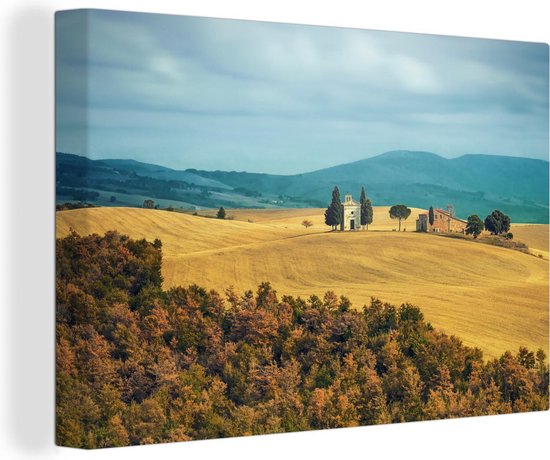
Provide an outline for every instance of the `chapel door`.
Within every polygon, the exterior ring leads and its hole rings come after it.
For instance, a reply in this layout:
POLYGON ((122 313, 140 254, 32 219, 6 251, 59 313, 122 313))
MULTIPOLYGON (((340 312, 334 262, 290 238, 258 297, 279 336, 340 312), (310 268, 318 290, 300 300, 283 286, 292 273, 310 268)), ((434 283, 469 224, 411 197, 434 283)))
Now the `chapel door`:
POLYGON ((350 230, 354 230, 355 228, 355 220, 351 219, 353 220, 350 220, 350 230))

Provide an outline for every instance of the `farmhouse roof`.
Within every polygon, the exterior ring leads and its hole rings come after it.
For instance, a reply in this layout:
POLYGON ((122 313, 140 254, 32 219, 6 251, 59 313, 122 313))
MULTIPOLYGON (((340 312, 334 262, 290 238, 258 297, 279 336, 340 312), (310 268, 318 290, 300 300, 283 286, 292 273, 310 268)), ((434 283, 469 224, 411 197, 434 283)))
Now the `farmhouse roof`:
POLYGON ((446 210, 441 209, 437 208, 439 209, 434 209, 434 212, 440 213, 446 216, 446 217, 450 217, 452 219, 463 223, 467 223, 467 221, 459 218, 455 216, 449 214, 446 210))

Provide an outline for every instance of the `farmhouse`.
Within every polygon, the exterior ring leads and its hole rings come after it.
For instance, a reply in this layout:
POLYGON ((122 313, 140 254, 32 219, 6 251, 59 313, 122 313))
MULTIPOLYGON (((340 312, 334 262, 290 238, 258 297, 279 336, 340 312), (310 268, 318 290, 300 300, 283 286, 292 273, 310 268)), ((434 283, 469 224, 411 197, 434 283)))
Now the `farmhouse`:
POLYGON ((418 218, 416 221, 416 232, 453 232, 464 233, 467 222, 454 216, 451 212, 441 209, 434 209, 434 223, 430 227, 429 220, 429 214, 425 213, 419 214, 418 218))
POLYGON ((341 230, 359 230, 361 226, 361 205, 357 202, 352 199, 352 195, 346 194, 344 201, 342 204, 342 209, 343 217, 341 223, 341 230))

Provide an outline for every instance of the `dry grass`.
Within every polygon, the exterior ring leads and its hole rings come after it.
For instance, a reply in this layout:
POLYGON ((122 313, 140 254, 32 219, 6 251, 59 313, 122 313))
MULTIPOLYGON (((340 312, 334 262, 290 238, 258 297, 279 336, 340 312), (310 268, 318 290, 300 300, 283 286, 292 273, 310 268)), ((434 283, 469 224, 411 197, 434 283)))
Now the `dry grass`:
MULTIPOLYGON (((314 293, 321 295, 328 289, 348 296, 358 308, 372 296, 394 303, 411 302, 420 306, 426 317, 434 326, 461 337, 467 345, 478 346, 491 358, 508 349, 515 351, 521 345, 548 350, 548 261, 502 248, 411 232, 416 216, 413 211, 408 221, 409 232, 391 232, 397 223, 387 217, 387 208, 375 208, 375 224, 371 228, 379 231, 335 233, 326 232, 321 210, 304 209, 282 210, 230 210, 237 220, 225 221, 162 211, 124 208, 95 208, 58 212, 57 217, 57 236, 65 236, 71 227, 82 234, 116 229, 133 237, 160 238, 163 242, 164 259, 163 272, 166 286, 195 283, 222 291, 232 284, 238 292, 254 288, 262 281, 269 280, 280 293, 305 296, 314 293), (303 219, 311 220, 315 227, 307 229, 300 226, 303 219)), ((537 227, 527 232, 539 234, 537 227)))
POLYGON ((228 247, 233 247, 256 242, 277 240, 300 233, 263 225, 254 225, 242 222, 203 218, 180 213, 164 211, 133 208, 112 208, 102 207, 98 208, 63 211, 57 213, 56 231, 57 235, 66 235, 71 227, 81 234, 97 233, 102 234, 109 230, 116 230, 136 238, 145 238, 149 240, 156 238, 161 239, 164 245, 163 250, 166 255, 185 254, 206 250, 228 247))
POLYGON ((514 240, 520 241, 526 244, 534 255, 541 255, 548 260, 549 254, 549 225, 519 224, 512 224, 510 231, 514 234, 514 240))
MULTIPOLYGON (((326 231, 327 227, 324 222, 324 208, 305 208, 301 209, 293 208, 291 209, 230 209, 226 210, 227 216, 231 216, 234 220, 247 222, 260 223, 275 227, 294 229, 299 229, 303 220, 310 220, 314 225, 309 228, 310 232, 316 231, 326 231)), ((389 218, 389 206, 380 206, 372 208, 374 212, 373 223, 369 226, 369 230, 376 231, 382 230, 385 231, 397 230, 399 221, 389 218)), ((410 231, 414 231, 416 227, 416 220, 419 213, 427 211, 417 208, 411 208, 411 214, 407 220, 402 221, 402 228, 410 231)), ((218 210, 209 210, 207 211, 199 211, 198 214, 202 216, 215 216, 218 210)))

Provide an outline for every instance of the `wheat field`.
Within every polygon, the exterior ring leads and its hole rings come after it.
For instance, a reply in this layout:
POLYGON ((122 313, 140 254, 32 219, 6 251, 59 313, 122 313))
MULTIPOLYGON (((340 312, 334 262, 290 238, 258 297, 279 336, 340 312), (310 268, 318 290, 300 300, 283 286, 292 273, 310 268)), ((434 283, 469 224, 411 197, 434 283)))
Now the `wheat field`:
MULTIPOLYGON (((290 229, 303 229, 302 222, 307 219, 313 224, 309 231, 316 230, 327 231, 327 227, 324 222, 324 208, 293 208, 289 209, 233 209, 227 210, 227 216, 232 219, 252 223, 260 223, 274 227, 278 227, 290 229)), ((389 231, 398 229, 398 221, 390 218, 389 213, 390 206, 373 207, 374 214, 373 223, 369 226, 369 230, 376 231, 378 230, 389 231)), ((402 221, 402 229, 414 231, 416 227, 416 221, 418 214, 427 211, 417 208, 411 208, 411 214, 408 219, 402 221)), ((199 211, 198 215, 203 216, 215 217, 217 210, 209 210, 207 211, 199 211)))
POLYGON ((546 259, 503 248, 412 232, 419 209, 414 209, 406 223, 407 232, 394 232, 398 222, 389 219, 387 207, 374 207, 374 224, 367 231, 349 232, 327 232, 322 209, 256 210, 227 210, 234 220, 221 220, 165 211, 128 208, 92 208, 57 212, 56 237, 66 236, 71 228, 81 234, 102 233, 108 230, 117 230, 134 238, 161 239, 163 243, 163 274, 165 287, 195 283, 221 292, 232 285, 238 292, 256 288, 260 282, 268 280, 279 293, 305 297, 312 294, 323 295, 328 289, 347 296, 358 309, 373 296, 397 304, 408 302, 418 305, 433 326, 463 339, 465 344, 481 348, 487 357, 496 357, 506 350, 516 351, 521 344, 535 350, 542 347, 548 355, 548 225, 513 226, 515 239, 525 238, 546 254, 546 259), (304 219, 311 220, 314 226, 306 229, 300 224, 304 219))
POLYGON ((527 244, 532 253, 536 255, 540 255, 547 259, 549 256, 549 225, 525 224, 512 224, 510 231, 514 234, 514 239, 527 244))

